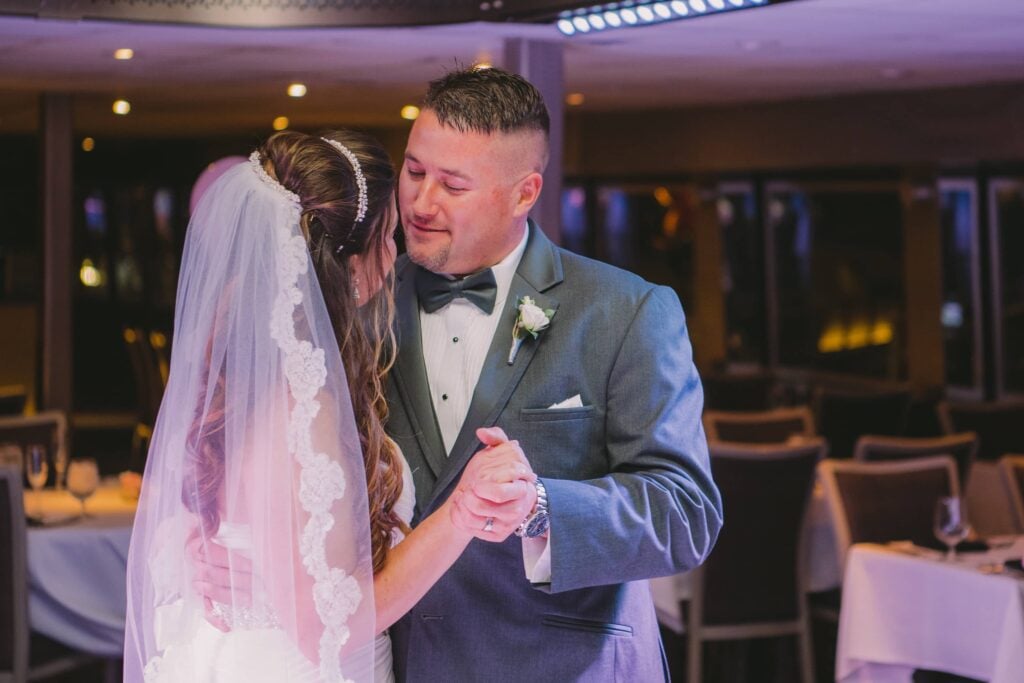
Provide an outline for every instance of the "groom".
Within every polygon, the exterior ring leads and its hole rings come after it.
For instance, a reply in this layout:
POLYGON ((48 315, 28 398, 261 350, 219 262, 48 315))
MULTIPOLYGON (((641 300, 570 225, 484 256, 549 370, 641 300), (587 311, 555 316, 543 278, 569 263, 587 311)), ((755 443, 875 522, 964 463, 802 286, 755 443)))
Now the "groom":
POLYGON ((406 681, 652 681, 668 679, 648 585, 642 579, 685 571, 698 565, 710 551, 722 523, 721 499, 710 475, 705 437, 701 426, 702 390, 692 359, 682 309, 674 293, 623 271, 577 256, 552 244, 527 215, 539 196, 547 155, 548 112, 538 91, 524 79, 498 69, 456 71, 432 83, 409 138, 400 181, 399 203, 408 254, 397 262, 399 357, 389 383, 389 431, 409 460, 416 486, 418 518, 424 518, 452 494, 458 497, 457 522, 475 530, 477 541, 392 630, 396 675, 406 681), (497 492, 485 489, 454 490, 471 455, 483 448, 520 450, 540 481, 497 492))

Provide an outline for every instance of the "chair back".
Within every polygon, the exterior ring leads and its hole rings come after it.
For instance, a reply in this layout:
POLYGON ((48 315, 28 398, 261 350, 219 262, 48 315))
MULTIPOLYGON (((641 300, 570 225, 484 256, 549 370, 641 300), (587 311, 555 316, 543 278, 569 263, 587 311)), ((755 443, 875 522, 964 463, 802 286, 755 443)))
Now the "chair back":
POLYGON ((0 387, 0 415, 7 416, 14 416, 23 414, 24 412, 28 394, 24 386, 20 385, 9 385, 0 387))
POLYGON ((719 441, 758 444, 785 443, 792 437, 812 437, 815 433, 812 412, 806 407, 794 407, 754 412, 706 411, 703 417, 705 431, 709 441, 719 441))
POLYGON ((721 492, 727 520, 707 561, 694 572, 694 598, 691 605, 691 615, 696 627, 790 622, 799 619, 803 611, 804 581, 801 558, 802 531, 814 480, 815 466, 826 450, 822 439, 813 439, 798 446, 749 446, 719 443, 709 444, 712 472, 721 492))
POLYGON ((814 417, 818 432, 829 444, 830 456, 834 458, 848 458, 852 456, 857 438, 868 434, 890 436, 903 435, 912 398, 909 391, 861 392, 843 392, 830 389, 818 388, 814 394, 814 417))
POLYGON ((125 327, 122 332, 131 364, 136 389, 139 412, 139 421, 150 428, 154 426, 162 398, 164 386, 164 382, 156 352, 149 337, 142 329, 135 327, 125 327))
POLYGON ((961 495, 955 460, 946 454, 898 461, 869 462, 825 460, 818 466, 819 476, 824 485, 833 521, 840 567, 844 568, 847 549, 854 543, 883 543, 906 539, 917 545, 931 546, 936 543, 933 533, 934 506, 939 497, 961 495))
POLYGON ((8 680, 18 682, 26 680, 28 663, 29 637, 26 565, 26 535, 25 518, 22 494, 22 473, 18 468, 0 466, 0 681, 8 680))
POLYGON ((961 403, 941 402, 938 409, 941 424, 947 434, 958 432, 973 432, 977 434, 979 442, 977 458, 982 461, 996 462, 1004 455, 1010 453, 1024 453, 1024 402, 961 403))
POLYGON ((1003 478, 1003 482, 1011 503, 1018 532, 1024 534, 1024 455, 1007 455, 1002 458, 999 463, 1003 478))
POLYGON ((860 461, 883 461, 902 460, 937 455, 949 455, 956 461, 959 480, 965 490, 971 467, 976 457, 978 446, 978 436, 972 432, 932 438, 893 437, 870 435, 859 438, 854 448, 854 459, 860 461))
POLYGON ((749 372, 737 373, 715 372, 702 375, 702 382, 706 407, 713 410, 738 411, 763 411, 771 408, 771 397, 774 385, 774 377, 768 372, 749 372))
POLYGON ((5 464, 21 468, 21 464, 8 459, 12 449, 19 450, 23 457, 29 446, 38 444, 46 447, 48 458, 52 463, 57 453, 64 454, 67 462, 67 421, 64 413, 59 411, 49 411, 30 416, 0 417, 0 455, 4 456, 5 464))

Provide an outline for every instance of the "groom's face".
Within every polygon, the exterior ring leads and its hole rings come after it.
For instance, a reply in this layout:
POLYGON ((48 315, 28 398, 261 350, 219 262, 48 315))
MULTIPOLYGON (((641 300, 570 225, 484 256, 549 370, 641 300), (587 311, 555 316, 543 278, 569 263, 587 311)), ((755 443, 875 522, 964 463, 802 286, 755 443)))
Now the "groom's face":
POLYGON ((496 264, 515 248, 521 237, 527 214, 539 195, 541 184, 540 170, 545 144, 541 134, 532 132, 487 134, 461 131, 440 123, 432 111, 425 109, 413 125, 406 150, 399 188, 399 202, 407 251, 413 261, 435 273, 468 274, 496 264))

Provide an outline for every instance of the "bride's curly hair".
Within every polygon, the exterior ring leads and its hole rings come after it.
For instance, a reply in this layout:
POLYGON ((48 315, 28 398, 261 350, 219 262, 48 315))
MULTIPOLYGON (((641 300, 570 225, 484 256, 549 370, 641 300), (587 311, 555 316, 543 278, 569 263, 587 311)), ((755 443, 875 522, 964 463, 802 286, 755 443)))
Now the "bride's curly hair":
MULTIPOLYGON (((371 137, 354 131, 336 130, 321 134, 342 144, 357 157, 366 182, 367 217, 356 223, 359 191, 350 161, 321 137, 286 130, 272 135, 258 149, 266 171, 301 199, 301 225, 336 336, 346 374, 364 457, 368 494, 374 572, 384 567, 394 528, 409 531, 393 510, 402 490, 402 470, 394 444, 385 435, 384 424, 388 415, 383 382, 395 359, 393 273, 385 261, 394 211, 395 172, 386 150, 371 137), (377 283, 356 283, 351 261, 354 254, 361 255, 367 277, 379 277, 380 290, 361 306, 354 293, 359 284, 367 288, 377 283)), ((205 395, 198 398, 201 409, 188 438, 190 480, 185 488, 196 492, 185 501, 211 531, 219 526, 215 497, 223 480, 223 380, 214 384, 209 404, 205 395)))

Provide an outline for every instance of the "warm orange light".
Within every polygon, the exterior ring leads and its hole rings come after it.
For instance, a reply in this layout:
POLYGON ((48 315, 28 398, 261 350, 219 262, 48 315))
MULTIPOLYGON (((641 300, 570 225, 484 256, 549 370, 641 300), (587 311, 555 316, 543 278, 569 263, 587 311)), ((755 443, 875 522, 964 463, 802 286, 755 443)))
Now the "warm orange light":
POLYGON ((301 83, 293 83, 288 86, 287 90, 287 94, 291 97, 296 98, 300 98, 306 95, 307 91, 307 87, 301 83))
POLYGON ((287 116, 278 116, 273 120, 272 125, 274 130, 279 131, 284 130, 288 128, 290 122, 287 116))
POLYGON ((85 137, 82 141, 81 146, 82 150, 86 152, 91 152, 95 147, 95 140, 91 137, 85 137))
POLYGON ((402 107, 400 114, 403 119, 410 120, 416 120, 420 113, 420 108, 414 105, 407 105, 402 107))
POLYGON ((115 114, 122 115, 127 115, 131 110, 131 105, 127 100, 119 99, 114 102, 112 106, 112 110, 115 114))
POLYGON ((566 96, 566 103, 570 106, 579 106, 583 104, 585 100, 584 94, 578 92, 576 93, 571 93, 566 96))
POLYGON ((129 48, 119 48, 113 53, 114 59, 123 61, 130 60, 134 57, 134 53, 133 49, 129 48))

